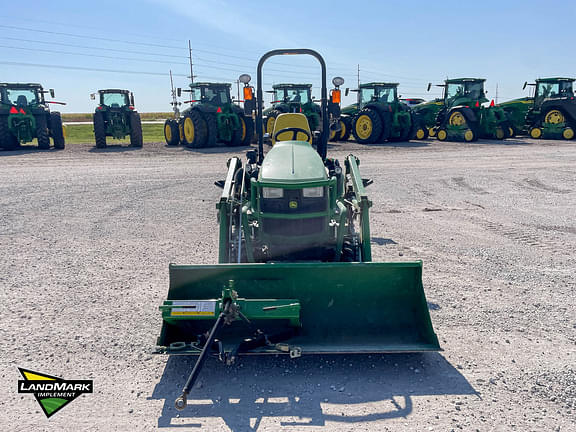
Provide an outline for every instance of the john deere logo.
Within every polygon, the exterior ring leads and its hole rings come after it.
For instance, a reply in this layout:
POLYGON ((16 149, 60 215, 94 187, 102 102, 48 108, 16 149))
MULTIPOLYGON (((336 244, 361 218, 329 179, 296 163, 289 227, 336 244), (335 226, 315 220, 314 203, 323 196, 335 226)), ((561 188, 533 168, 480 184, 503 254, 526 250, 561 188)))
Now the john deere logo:
POLYGON ((289 201, 289 207, 290 209, 294 209, 298 208, 298 202, 296 201, 289 201))
POLYGON ((38 402, 47 417, 50 417, 79 396, 84 393, 93 393, 93 380, 68 380, 20 368, 18 368, 24 380, 18 380, 18 393, 32 393, 38 402))

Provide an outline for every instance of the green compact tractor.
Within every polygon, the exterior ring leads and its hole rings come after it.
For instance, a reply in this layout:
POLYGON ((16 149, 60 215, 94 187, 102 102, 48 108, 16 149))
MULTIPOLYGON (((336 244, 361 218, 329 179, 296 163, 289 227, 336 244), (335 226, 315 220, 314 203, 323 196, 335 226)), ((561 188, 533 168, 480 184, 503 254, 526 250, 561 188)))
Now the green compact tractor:
POLYGON ((440 350, 431 322, 421 279, 422 262, 371 262, 371 244, 369 218, 370 201, 365 190, 370 180, 361 178, 358 159, 351 154, 340 164, 338 160, 326 157, 329 125, 325 62, 317 52, 305 49, 270 51, 261 58, 257 71, 257 116, 258 150, 249 151, 245 163, 238 157, 229 158, 226 179, 215 183, 223 189, 218 203, 219 237, 219 265, 169 265, 170 284, 167 300, 161 305, 162 327, 157 343, 157 353, 199 356, 175 408, 185 409, 187 397, 207 357, 214 356, 230 364, 241 354, 288 354, 292 359, 307 354, 408 352, 440 350), (311 129, 302 113, 286 113, 278 115, 272 132, 276 144, 264 155, 262 112, 262 67, 269 57, 285 54, 306 54, 314 56, 322 66, 321 136, 316 150, 311 144, 311 129))
POLYGON ((168 145, 177 145, 181 143, 191 148, 212 147, 218 142, 222 142, 229 146, 244 146, 249 145, 254 132, 253 118, 244 114, 243 110, 232 102, 230 91, 231 85, 226 83, 192 83, 189 90, 181 90, 190 93, 190 100, 184 102, 192 105, 181 113, 179 120, 169 119, 165 123, 165 138, 168 145))
MULTIPOLYGON (((98 90, 99 103, 93 116, 93 123, 95 138, 96 148, 107 148, 107 136, 117 139, 123 139, 129 135, 130 137, 130 145, 134 147, 142 147, 143 143, 143 137, 141 121, 139 113, 134 109, 134 96, 129 90, 111 89, 98 90)), ((95 99, 96 95, 91 93, 91 99, 95 99)))
POLYGON ((533 96, 512 100, 499 104, 507 113, 515 133, 529 135, 533 138, 556 139, 565 139, 570 140, 574 138, 576 126, 576 100, 574 96, 573 86, 574 78, 541 78, 532 84, 524 83, 524 89, 528 85, 535 87, 533 96))
POLYGON ((422 137, 427 130, 429 135, 443 141, 447 140, 471 142, 481 138, 490 138, 503 139, 513 136, 513 130, 505 112, 501 107, 495 106, 493 101, 487 106, 488 100, 485 96, 484 85, 485 79, 464 78, 446 80, 444 84, 437 85, 445 90, 442 99, 416 105, 413 109, 422 119, 422 131, 417 131, 417 137, 422 137))
POLYGON ((358 102, 342 109, 341 119, 345 125, 349 125, 353 135, 357 142, 364 144, 369 144, 387 141, 406 141, 412 138, 416 130, 417 120, 409 107, 398 99, 397 91, 398 83, 389 83, 374 82, 362 84, 358 90, 358 102))
POLYGON ((65 138, 60 112, 50 111, 47 104, 58 104, 65 105, 65 103, 45 100, 44 96, 47 92, 54 98, 54 89, 44 90, 40 84, 0 83, 0 148, 7 150, 13 150, 18 148, 20 144, 30 142, 37 139, 39 149, 50 149, 50 136, 52 138, 55 149, 63 149, 65 145, 65 138))

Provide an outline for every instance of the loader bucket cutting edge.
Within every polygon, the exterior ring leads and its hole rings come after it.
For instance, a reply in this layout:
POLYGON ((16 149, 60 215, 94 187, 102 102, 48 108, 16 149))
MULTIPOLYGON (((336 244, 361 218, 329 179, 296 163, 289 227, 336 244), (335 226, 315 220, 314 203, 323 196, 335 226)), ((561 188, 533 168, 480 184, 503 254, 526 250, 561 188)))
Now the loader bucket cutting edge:
MULTIPOLYGON (((179 265, 169 265, 170 285, 167 300, 201 300, 218 299, 228 280, 233 280, 239 296, 248 299, 297 299, 301 306, 300 316, 301 326, 289 340, 282 341, 301 348, 303 354, 412 352, 441 350, 432 326, 421 279, 422 262, 369 263, 278 263, 255 264, 179 265)), ((191 320, 169 324, 164 321, 158 342, 159 352, 171 354, 199 354, 198 348, 191 345, 199 334, 204 333, 213 322, 205 320, 191 320)), ((234 323, 218 335, 224 345, 246 331, 240 323, 234 323)), ((240 354, 252 354, 279 353, 270 347, 262 346, 240 354)), ((288 324, 257 322, 258 327, 267 332, 269 326, 289 325, 288 324)), ((246 332, 243 337, 252 336, 246 332)))

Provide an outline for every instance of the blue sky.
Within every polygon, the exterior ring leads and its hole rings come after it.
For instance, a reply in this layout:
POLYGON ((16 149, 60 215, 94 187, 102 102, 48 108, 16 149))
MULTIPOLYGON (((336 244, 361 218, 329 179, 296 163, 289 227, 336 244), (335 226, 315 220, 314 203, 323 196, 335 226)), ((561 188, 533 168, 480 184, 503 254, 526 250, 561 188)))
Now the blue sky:
MULTIPOLYGON (((85 2, 65 0, 27 1, 24 13, 21 2, 3 2, 0 14, 0 81, 38 82, 56 90, 56 100, 68 102, 63 112, 89 112, 95 108, 88 95, 99 88, 127 88, 134 91, 139 111, 170 111, 169 69, 175 74, 175 84, 183 88, 188 82, 187 42, 191 40, 197 81, 235 82, 240 73, 250 73, 254 78, 258 58, 267 50, 279 48, 313 48, 325 57, 330 78, 338 74, 346 79, 345 87, 356 88, 358 63, 361 82, 378 81, 399 82, 403 97, 438 97, 438 89, 426 92, 427 83, 462 76, 487 78, 488 98, 494 98, 497 83, 500 101, 526 95, 522 90, 523 81, 546 76, 576 76, 576 61, 571 53, 576 6, 568 1, 560 6, 538 1, 429 2, 417 0, 400 2, 378 1, 309 1, 293 0, 289 2, 209 0, 137 0, 85 2)), ((319 95, 319 68, 312 58, 285 57, 273 59, 264 70, 265 88, 279 82, 311 82, 319 95)), ((344 102, 353 102, 353 93, 344 102)))

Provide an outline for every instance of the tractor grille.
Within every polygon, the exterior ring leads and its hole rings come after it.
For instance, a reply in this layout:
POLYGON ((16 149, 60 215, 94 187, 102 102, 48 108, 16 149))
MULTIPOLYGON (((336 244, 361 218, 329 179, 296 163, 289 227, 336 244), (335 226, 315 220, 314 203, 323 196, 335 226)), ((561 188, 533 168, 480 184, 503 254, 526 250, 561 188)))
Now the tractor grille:
POLYGON ((262 228, 265 233, 269 235, 292 236, 304 236, 322 233, 326 225, 326 217, 315 217, 317 218, 293 219, 270 219, 264 218, 262 221, 262 228))

